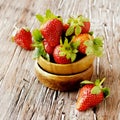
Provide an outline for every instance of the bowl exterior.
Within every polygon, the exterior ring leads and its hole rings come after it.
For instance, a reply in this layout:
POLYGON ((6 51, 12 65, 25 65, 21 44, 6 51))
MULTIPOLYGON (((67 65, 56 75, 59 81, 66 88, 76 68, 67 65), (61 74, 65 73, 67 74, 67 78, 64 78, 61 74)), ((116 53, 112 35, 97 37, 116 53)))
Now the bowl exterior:
POLYGON ((37 60, 38 64, 46 71, 50 72, 51 73, 64 75, 63 74, 65 75, 66 73, 67 75, 69 74, 73 74, 82 72, 86 70, 93 64, 95 57, 96 56, 90 55, 88 56, 86 56, 80 60, 70 64, 58 64, 50 62, 49 62, 42 57, 39 57, 37 60))
POLYGON ((80 85, 80 82, 83 80, 90 80, 93 72, 93 66, 91 66, 86 70, 83 72, 75 74, 69 75, 58 75, 49 73, 45 71, 39 66, 37 62, 35 64, 35 72, 38 79, 43 85, 52 89, 62 91, 73 91, 78 89, 80 85))

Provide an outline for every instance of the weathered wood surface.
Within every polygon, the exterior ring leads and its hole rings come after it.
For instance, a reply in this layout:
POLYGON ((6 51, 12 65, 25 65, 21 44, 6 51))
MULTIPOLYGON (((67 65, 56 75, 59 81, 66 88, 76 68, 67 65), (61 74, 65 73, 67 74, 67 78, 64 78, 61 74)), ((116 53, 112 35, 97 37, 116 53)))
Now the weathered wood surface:
POLYGON ((0 120, 120 120, 120 7, 119 0, 18 0, 0 0, 0 120), (39 26, 39 25, 35 18, 35 14, 39 13, 43 14, 48 7, 56 14, 61 15, 65 19, 70 15, 76 16, 82 14, 90 18, 92 26, 91 25, 91 30, 94 30, 96 35, 103 35, 105 40, 104 43, 105 52, 103 57, 95 60, 93 78, 93 80, 98 77, 106 77, 105 85, 110 87, 111 92, 110 97, 103 101, 100 105, 93 109, 90 109, 85 112, 79 112, 75 109, 75 105, 77 92, 62 92, 51 90, 45 87, 38 82, 34 73, 34 60, 32 60, 32 52, 26 51, 22 49, 15 44, 11 42, 11 35, 15 25, 19 27, 28 26, 31 30, 39 26))

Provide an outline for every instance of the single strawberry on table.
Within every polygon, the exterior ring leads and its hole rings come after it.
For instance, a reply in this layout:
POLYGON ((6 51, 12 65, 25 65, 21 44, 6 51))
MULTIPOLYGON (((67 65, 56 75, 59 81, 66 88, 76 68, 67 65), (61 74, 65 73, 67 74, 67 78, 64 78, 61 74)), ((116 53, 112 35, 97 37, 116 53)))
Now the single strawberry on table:
POLYGON ((76 104, 76 109, 80 111, 84 111, 92 107, 94 107, 103 101, 105 97, 106 98, 109 94, 109 88, 105 87, 103 89, 102 84, 104 82, 105 78, 103 78, 101 82, 98 78, 95 82, 96 83, 94 83, 90 81, 84 81, 80 83, 82 84, 86 84, 79 90, 78 95, 78 96, 76 104))
POLYGON ((12 40, 18 45, 23 48, 27 50, 31 50, 35 48, 32 47, 33 40, 32 42, 32 36, 30 30, 23 28, 22 28, 18 31, 17 32, 15 35, 15 36, 12 37, 12 40))
POLYGON ((41 33, 46 40, 49 44, 49 45, 53 47, 57 46, 60 42, 60 38, 62 34, 63 30, 63 24, 61 18, 58 18, 60 17, 54 15, 50 10, 46 10, 46 12, 45 16, 43 16, 39 14, 36 15, 37 19, 40 21, 41 25, 40 29, 41 33))

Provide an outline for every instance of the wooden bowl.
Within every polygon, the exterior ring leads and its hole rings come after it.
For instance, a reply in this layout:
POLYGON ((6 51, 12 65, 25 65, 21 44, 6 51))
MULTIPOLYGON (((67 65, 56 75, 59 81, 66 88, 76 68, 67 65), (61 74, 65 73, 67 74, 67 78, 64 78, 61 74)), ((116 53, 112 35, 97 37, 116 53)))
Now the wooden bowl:
POLYGON ((51 73, 57 74, 61 74, 61 75, 65 74, 69 75, 67 74, 73 74, 82 72, 86 70, 92 65, 95 58, 95 56, 91 55, 87 56, 85 56, 85 57, 77 61, 70 64, 58 64, 50 62, 49 62, 42 57, 40 57, 37 59, 38 63, 41 67, 42 68, 47 71, 51 73))
POLYGON ((90 80, 93 72, 93 67, 92 65, 86 70, 82 72, 75 74, 67 75, 63 75, 53 74, 46 71, 42 69, 38 63, 37 62, 36 60, 35 65, 35 72, 38 79, 41 83, 47 87, 48 87, 55 90, 66 91, 70 91, 77 90, 80 86, 80 82, 83 80, 90 80))

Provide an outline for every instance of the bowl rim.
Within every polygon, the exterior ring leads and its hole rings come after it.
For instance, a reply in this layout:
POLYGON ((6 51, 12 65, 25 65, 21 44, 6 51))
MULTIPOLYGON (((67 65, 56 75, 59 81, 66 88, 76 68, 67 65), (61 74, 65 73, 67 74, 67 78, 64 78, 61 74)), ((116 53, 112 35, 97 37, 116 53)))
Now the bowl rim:
POLYGON ((63 67, 73 65, 79 63, 81 61, 85 61, 83 60, 89 57, 91 57, 95 58, 95 55, 87 55, 83 57, 83 58, 72 63, 65 64, 61 64, 55 63, 48 61, 43 57, 41 55, 38 59, 37 57, 37 61, 39 61, 39 58, 43 60, 48 63, 51 63, 49 64, 59 67, 57 66, 63 67))
POLYGON ((41 56, 36 60, 41 67, 43 69, 51 73, 58 74, 75 74, 86 70, 87 69, 93 64, 95 57, 94 55, 88 55, 90 56, 86 56, 79 60, 75 62, 68 64, 59 64, 51 62, 48 61, 41 56))
POLYGON ((41 67, 38 63, 39 62, 35 61, 35 69, 39 70, 37 71, 41 71, 45 74, 43 75, 47 74, 51 76, 57 76, 58 78, 58 76, 62 78, 63 77, 69 77, 73 76, 71 77, 76 76, 83 73, 88 70, 93 69, 93 64, 86 70, 83 71, 78 73, 70 74, 62 74, 64 75, 59 74, 51 73, 47 71, 46 71, 43 69, 41 67))

